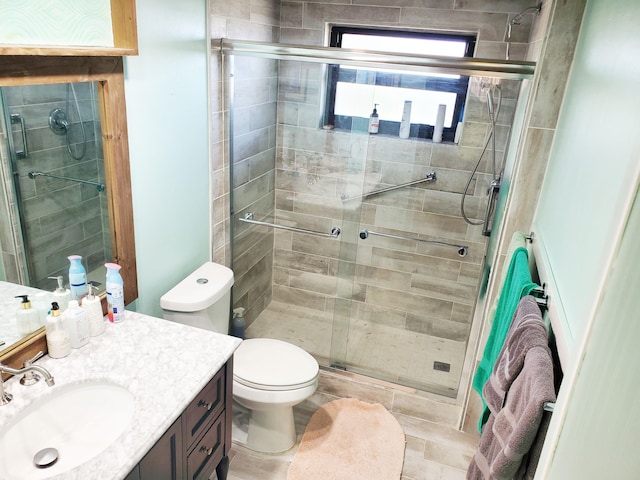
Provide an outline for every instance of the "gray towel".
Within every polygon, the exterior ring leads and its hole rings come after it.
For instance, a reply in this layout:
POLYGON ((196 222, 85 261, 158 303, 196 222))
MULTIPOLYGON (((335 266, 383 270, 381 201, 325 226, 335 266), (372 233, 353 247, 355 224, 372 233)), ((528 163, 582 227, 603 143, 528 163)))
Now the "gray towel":
POLYGON ((467 480, 510 480, 516 475, 524 457, 529 451, 536 437, 543 415, 543 403, 555 401, 552 358, 548 345, 547 331, 534 298, 526 295, 520 302, 503 347, 496 361, 492 375, 485 385, 483 392, 491 414, 485 426, 476 452, 467 472, 467 480))

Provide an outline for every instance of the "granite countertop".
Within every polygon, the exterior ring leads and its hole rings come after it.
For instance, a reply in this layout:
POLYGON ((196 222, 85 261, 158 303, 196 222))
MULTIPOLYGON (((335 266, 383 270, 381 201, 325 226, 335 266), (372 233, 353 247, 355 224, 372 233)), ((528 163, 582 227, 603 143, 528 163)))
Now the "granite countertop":
POLYGON ((50 372, 55 380, 55 385, 49 388, 43 380, 29 387, 21 385, 18 378, 14 377, 5 382, 5 390, 13 395, 13 402, 0 407, 0 429, 18 412, 36 400, 67 384, 95 380, 107 380, 126 387, 135 398, 135 411, 131 426, 100 455, 68 472, 52 477, 56 479, 123 479, 181 414, 200 391, 231 356, 240 343, 240 339, 148 316, 126 310, 124 321, 118 324, 107 323, 105 334, 90 339, 89 344, 79 349, 73 349, 68 357, 56 360, 46 356, 35 362, 50 372))

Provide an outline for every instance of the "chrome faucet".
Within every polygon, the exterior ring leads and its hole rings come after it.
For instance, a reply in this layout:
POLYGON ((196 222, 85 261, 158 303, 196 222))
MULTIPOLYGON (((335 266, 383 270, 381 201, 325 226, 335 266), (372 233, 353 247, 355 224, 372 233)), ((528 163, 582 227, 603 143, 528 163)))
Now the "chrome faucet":
POLYGON ((4 365, 0 362, 0 406, 8 404, 12 399, 12 395, 4 391, 4 383, 1 374, 5 373, 13 375, 20 375, 29 372, 38 372, 44 377, 45 381, 48 386, 53 386, 55 382, 53 376, 44 368, 38 365, 33 365, 32 360, 26 362, 24 367, 20 369, 15 369, 4 365))

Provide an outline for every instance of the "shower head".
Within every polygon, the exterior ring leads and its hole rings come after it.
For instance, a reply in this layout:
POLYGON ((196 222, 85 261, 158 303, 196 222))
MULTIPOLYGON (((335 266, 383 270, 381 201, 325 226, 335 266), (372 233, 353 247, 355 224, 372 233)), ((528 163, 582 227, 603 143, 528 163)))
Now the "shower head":
POLYGON ((529 7, 519 13, 513 17, 508 26, 509 30, 509 37, 511 28, 510 27, 514 25, 519 25, 525 15, 529 13, 534 13, 539 14, 542 8, 542 2, 534 6, 529 7))

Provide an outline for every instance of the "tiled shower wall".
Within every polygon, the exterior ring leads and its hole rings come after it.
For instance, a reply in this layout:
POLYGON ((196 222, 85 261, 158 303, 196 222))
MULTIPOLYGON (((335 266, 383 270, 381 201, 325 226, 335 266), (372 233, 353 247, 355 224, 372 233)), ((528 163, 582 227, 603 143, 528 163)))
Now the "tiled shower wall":
MULTIPOLYGON (((82 160, 75 160, 68 154, 64 136, 55 135, 48 127, 49 112, 56 107, 66 109, 67 84, 4 88, 6 107, 12 113, 19 113, 25 120, 29 152, 28 158, 17 160, 25 226, 29 243, 28 251, 32 272, 31 285, 48 290, 55 288, 55 281, 46 277, 66 274, 68 267, 67 255, 81 254, 89 271, 104 264, 105 260, 111 258, 108 212, 105 192, 99 193, 95 186, 45 177, 28 178, 28 172, 39 171, 62 176, 104 183, 104 161, 102 151, 99 114, 94 85, 84 83, 75 85, 86 134, 86 152, 82 160)), ((76 148, 82 139, 72 96, 68 113, 72 131, 72 148, 76 148)), ((13 134, 17 147, 22 148, 20 133, 14 124, 13 134)), ((19 282, 19 278, 6 278, 10 281, 19 282)))
MULTIPOLYGON (((357 265, 354 269, 356 283, 353 315, 357 318, 386 322, 394 326, 432 335, 452 342, 463 357, 484 249, 479 227, 468 227, 459 217, 460 196, 489 128, 485 104, 480 88, 476 88, 467 108, 461 145, 434 145, 430 142, 318 130, 319 94, 322 78, 320 67, 291 62, 280 62, 278 74, 278 130, 275 171, 268 170, 266 157, 271 158, 270 127, 252 133, 255 141, 262 143, 264 150, 253 150, 251 157, 235 159, 250 164, 261 164, 257 178, 234 185, 235 201, 244 207, 257 201, 257 179, 270 187, 274 181, 276 212, 264 197, 257 212, 267 220, 325 231, 344 220, 340 193, 409 181, 424 175, 427 170, 437 170, 438 182, 367 200, 362 211, 363 228, 387 230, 470 245, 469 256, 460 259, 453 250, 408 241, 373 238, 360 242, 357 265), (349 177, 340 171, 352 161, 358 164, 349 177)), ((213 37, 262 40, 296 44, 324 45, 327 24, 366 25, 399 28, 479 33, 476 56, 505 59, 507 24, 514 14, 529 6, 529 2, 460 1, 454 2, 423 2, 418 9, 413 1, 381 2, 369 0, 345 2, 281 2, 279 22, 265 21, 263 2, 235 2, 233 9, 214 0, 211 4, 213 37)), ((233 247, 247 254, 243 261, 233 261, 236 274, 234 305, 249 308, 246 317, 250 323, 272 298, 331 312, 336 286, 338 242, 281 232, 271 233, 259 228, 233 247), (252 267, 252 275, 242 277, 252 267), (272 253, 274 270, 270 271, 272 253), (270 279, 273 275, 273 294, 270 279)), ((498 130, 498 163, 501 163, 518 86, 502 83, 503 100, 498 130)), ((490 169, 485 158, 480 167, 481 178, 473 185, 466 205, 474 218, 480 218, 490 169)), ((510 49, 511 59, 525 58, 532 16, 525 17, 521 25, 513 28, 510 49)), ((215 218, 213 259, 229 261, 226 223, 215 218)), ((247 92, 236 89, 236 99, 255 94, 254 89, 272 90, 256 81, 247 92)), ((225 170, 218 165, 214 174, 214 185, 223 185, 225 170)), ((224 106, 221 94, 213 105, 224 106)), ((213 65, 220 64, 214 53, 213 65)))

